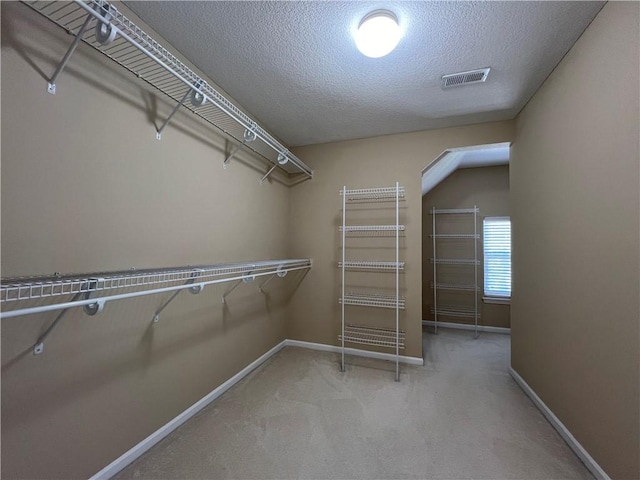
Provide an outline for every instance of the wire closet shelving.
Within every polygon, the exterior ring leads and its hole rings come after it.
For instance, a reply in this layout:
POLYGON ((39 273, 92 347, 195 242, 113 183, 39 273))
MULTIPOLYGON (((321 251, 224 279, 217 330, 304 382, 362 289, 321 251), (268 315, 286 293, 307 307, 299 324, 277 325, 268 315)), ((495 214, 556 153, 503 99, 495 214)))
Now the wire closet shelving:
POLYGON ((35 344, 34 353, 42 353, 44 340, 57 325, 69 308, 82 307, 87 315, 94 315, 103 311, 107 302, 155 294, 173 293, 155 312, 152 318, 154 322, 158 322, 160 314, 175 298, 181 292, 186 290, 193 294, 198 294, 207 286, 217 284, 233 282, 222 296, 222 302, 241 283, 251 283, 258 277, 269 277, 260 284, 259 290, 264 293, 263 287, 275 277, 283 277, 292 271, 311 269, 312 263, 311 259, 285 259, 264 261, 135 270, 60 275, 5 278, 0 280, 0 318, 5 319, 9 318, 58 310, 63 310, 35 344))
POLYGON ((395 380, 400 381, 399 362, 400 350, 405 348, 405 332, 399 329, 399 311, 405 309, 405 298, 400 295, 399 276, 406 266, 399 258, 399 238, 406 226, 399 224, 399 202, 405 199, 405 189, 397 183, 394 187, 369 188, 348 190, 345 185, 340 192, 342 199, 342 224, 339 228, 342 240, 342 260, 337 263, 341 271, 341 294, 339 301, 341 308, 341 332, 338 338, 341 346, 341 370, 345 372, 345 343, 350 343, 395 349, 395 380), (346 259, 347 241, 349 236, 387 237, 392 236, 395 240, 395 261, 358 261, 346 259), (347 205, 358 203, 377 203, 380 202, 395 202, 395 223, 388 225, 347 225, 347 205), (346 291, 346 275, 348 271, 367 271, 383 273, 393 272, 395 277, 394 293, 387 294, 346 291), (368 307, 390 309, 395 311, 395 326, 387 328, 351 324, 347 323, 345 306, 368 307))
POLYGON ((443 209, 432 208, 430 212, 432 216, 432 232, 430 236, 432 240, 433 255, 430 260, 433 266, 433 281, 431 285, 433 292, 433 302, 431 309, 434 319, 434 329, 437 334, 439 316, 459 318, 473 318, 475 329, 475 337, 478 338, 478 320, 480 316, 478 310, 478 295, 479 291, 478 274, 478 267, 481 263, 478 259, 478 242, 480 238, 477 229, 477 217, 480 209, 475 206, 473 208, 443 209), (440 233, 436 231, 438 217, 443 215, 471 215, 473 223, 473 233, 440 233), (438 242, 444 240, 456 240, 460 241, 473 240, 473 258, 444 258, 438 257, 438 242), (463 283, 457 277, 455 282, 438 281, 438 268, 439 264, 445 268, 453 266, 473 266, 473 282, 468 281, 463 283), (452 305, 439 303, 439 291, 473 292, 473 305, 452 305))
POLYGON ((222 163, 225 168, 233 157, 243 148, 249 149, 270 163, 270 168, 261 180, 262 183, 277 167, 286 173, 293 182, 313 177, 313 170, 292 153, 266 130, 163 46, 123 14, 112 4, 104 0, 74 0, 70 2, 22 0, 30 7, 64 29, 75 38, 48 83, 47 91, 54 95, 56 91, 56 81, 81 41, 99 51, 177 103, 175 107, 155 133, 159 141, 163 130, 180 107, 186 108, 232 139, 237 144, 222 163))

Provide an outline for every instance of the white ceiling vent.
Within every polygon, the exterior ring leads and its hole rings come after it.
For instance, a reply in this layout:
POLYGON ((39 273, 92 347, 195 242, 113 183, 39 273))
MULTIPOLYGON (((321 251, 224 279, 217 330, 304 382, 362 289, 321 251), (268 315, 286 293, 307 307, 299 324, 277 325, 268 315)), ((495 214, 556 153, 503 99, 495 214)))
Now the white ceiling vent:
POLYGON ((446 75, 442 76, 442 87, 447 88, 469 84, 485 82, 488 76, 490 68, 479 69, 470 71, 446 75))

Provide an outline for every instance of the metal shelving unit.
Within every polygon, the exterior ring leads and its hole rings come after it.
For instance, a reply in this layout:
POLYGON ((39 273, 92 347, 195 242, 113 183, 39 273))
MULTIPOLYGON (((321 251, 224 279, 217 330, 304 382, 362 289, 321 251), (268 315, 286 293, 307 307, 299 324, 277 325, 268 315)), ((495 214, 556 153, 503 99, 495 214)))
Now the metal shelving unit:
POLYGON ((182 291, 187 290, 194 295, 200 293, 206 286, 229 282, 233 283, 222 296, 223 303, 227 295, 241 283, 251 283, 258 277, 269 277, 260 284, 260 291, 274 277, 285 277, 288 272, 309 269, 312 265, 311 259, 285 259, 264 261, 176 267, 166 268, 60 275, 5 278, 0 280, 0 318, 4 319, 58 310, 63 310, 35 344, 34 353, 42 353, 44 340, 57 325, 69 308, 83 307, 86 314, 94 315, 103 311, 107 302, 162 293, 173 293, 155 312, 152 318, 156 323, 162 310, 182 291))
POLYGON ((270 168, 261 180, 265 180, 277 167, 295 180, 313 177, 313 171, 265 129, 153 38, 119 11, 115 6, 104 0, 74 0, 70 2, 44 1, 22 1, 30 7, 67 31, 75 38, 48 83, 47 92, 56 94, 56 81, 81 41, 99 51, 177 103, 162 125, 156 132, 156 138, 160 141, 163 130, 180 107, 186 108, 230 138, 237 144, 223 162, 225 167, 241 149, 247 148, 270 163, 270 168))
POLYGON ((478 267, 481 263, 478 259, 478 242, 480 238, 477 228, 477 218, 479 211, 476 205, 472 208, 448 209, 438 209, 434 206, 431 210, 432 220, 432 234, 433 256, 430 260, 433 266, 433 281, 431 285, 433 292, 433 303, 431 307, 431 312, 434 317, 434 327, 437 334, 439 316, 463 318, 473 318, 475 327, 475 337, 478 338, 478 320, 480 316, 478 310, 478 295, 479 291, 478 274, 478 267), (471 215, 473 223, 473 233, 439 233, 436 228, 438 215, 471 215), (473 258, 439 258, 437 245, 440 240, 473 240, 473 258), (438 268, 439 264, 445 268, 449 266, 473 266, 473 283, 438 282, 438 268), (473 306, 459 305, 446 305, 438 303, 439 291, 473 292, 473 306))
POLYGON ((399 382, 399 351, 405 347, 405 333, 399 329, 399 311, 405 309, 405 298, 400 295, 399 286, 399 276, 406 264, 399 261, 399 236, 406 226, 399 224, 399 202, 405 199, 405 190, 397 182, 394 187, 385 187, 348 190, 345 185, 340 193, 342 197, 342 225, 338 228, 342 235, 342 260, 338 262, 342 277, 341 295, 338 301, 341 306, 341 333, 338 338, 341 343, 341 370, 345 372, 345 343, 350 343, 390 348, 394 349, 396 368, 395 379, 399 382), (387 237, 391 236, 395 238, 395 261, 355 261, 346 259, 346 252, 348 233, 352 236, 387 237), (380 202, 395 202, 395 223, 388 225, 347 225, 347 205, 351 203, 377 203, 380 202), (395 276, 394 294, 355 292, 346 292, 346 272, 351 271, 393 272, 395 276), (395 311, 395 327, 387 328, 347 324, 345 306, 367 307, 391 309, 395 311))

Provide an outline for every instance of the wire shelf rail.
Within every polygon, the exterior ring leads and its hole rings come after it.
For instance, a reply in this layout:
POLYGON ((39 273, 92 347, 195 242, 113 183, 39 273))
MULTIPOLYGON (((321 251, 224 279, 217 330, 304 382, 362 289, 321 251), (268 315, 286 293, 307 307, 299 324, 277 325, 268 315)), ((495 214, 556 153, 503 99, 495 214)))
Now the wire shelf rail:
POLYGON ((344 331, 344 335, 339 335, 338 339, 342 341, 343 337, 345 342, 383 347, 405 349, 405 331, 396 332, 396 329, 370 327, 366 326, 350 325, 346 325, 344 331))
POLYGON ((81 41, 99 51, 176 102, 176 107, 157 131, 156 138, 160 140, 162 131, 179 108, 183 106, 234 140, 238 145, 224 161, 224 167, 241 148, 248 148, 273 165, 262 181, 277 167, 288 174, 297 173, 306 178, 313 178, 313 170, 292 153, 266 130, 169 51, 118 10, 115 6, 105 0, 74 0, 70 2, 42 1, 22 1, 30 7, 76 37, 49 82, 47 91, 55 95, 57 78, 81 41), (190 103, 185 102, 190 96, 190 103))
POLYGON ((259 276, 272 275, 285 276, 288 272, 311 268, 312 264, 311 259, 286 259, 254 262, 191 266, 169 268, 63 275, 6 278, 0 279, 0 306, 5 307, 15 302, 25 302, 42 299, 54 299, 56 303, 1 311, 0 315, 1 319, 81 306, 94 306, 101 309, 106 302, 134 297, 189 289, 193 293, 198 293, 205 286, 224 282, 241 281, 248 283, 259 276), (70 296, 74 296, 72 300, 66 300, 70 296))
MULTIPOLYGON (((397 269, 403 270, 404 268, 405 262, 387 262, 365 261, 345 261, 344 266, 346 269, 363 270, 384 270, 395 271, 397 267, 397 269)), ((342 267, 344 262, 338 262, 338 267, 342 267)))
POLYGON ((431 313, 436 313, 440 315, 452 317, 476 317, 480 318, 480 313, 476 313, 475 308, 471 307, 467 308, 458 306, 448 305, 440 305, 436 308, 431 307, 431 313))
POLYGON ((405 309, 405 297, 403 296, 397 297, 393 295, 357 293, 351 292, 349 293, 345 293, 344 300, 339 297, 339 303, 346 305, 397 309, 395 308, 405 309))
POLYGON ((481 261, 470 259, 464 259, 436 258, 438 259, 431 258, 431 263, 436 264, 464 265, 479 265, 481 261))
POLYGON ((405 231, 405 225, 347 225, 345 226, 340 226, 338 231, 342 232, 343 231, 347 233, 354 232, 386 232, 405 231))
POLYGON ((437 214, 476 214, 480 212, 478 207, 473 208, 469 208, 447 209, 434 209, 430 210, 430 215, 437 214))
POLYGON ((464 291, 478 291, 480 290, 479 286, 472 284, 463 284, 443 283, 439 283, 433 284, 432 282, 432 287, 441 290, 464 291))
POLYGON ((481 237, 477 234, 438 234, 432 235, 434 234, 428 236, 432 237, 430 238, 439 239, 478 239, 481 237))
POLYGON ((352 189, 344 191, 340 191, 340 196, 345 196, 347 202, 365 202, 388 201, 396 201, 396 196, 399 201, 405 200, 405 188, 401 186, 397 189, 394 187, 381 187, 358 189, 352 189))

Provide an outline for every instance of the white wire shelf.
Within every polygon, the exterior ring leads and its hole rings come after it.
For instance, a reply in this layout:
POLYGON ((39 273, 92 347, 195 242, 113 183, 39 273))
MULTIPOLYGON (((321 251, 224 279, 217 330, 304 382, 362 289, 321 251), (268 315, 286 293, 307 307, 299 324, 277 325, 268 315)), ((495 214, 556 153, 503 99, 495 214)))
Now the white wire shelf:
POLYGON ((340 225, 339 230, 341 233, 343 230, 347 233, 354 232, 386 232, 405 231, 405 225, 348 225, 344 226, 344 228, 340 225))
MULTIPOLYGON (((395 329, 378 328, 372 327, 352 325, 346 325, 344 331, 344 342, 384 347, 395 348, 397 343, 400 349, 405 349, 405 331, 399 331, 397 335, 395 329)), ((342 335, 339 335, 337 339, 342 340, 342 335)))
POLYGON ((479 208, 475 207, 477 208, 471 208, 449 209, 432 209, 429 214, 468 214, 479 213, 479 208))
POLYGON ((432 235, 428 235, 432 238, 439 239, 479 239, 481 235, 477 234, 434 234, 436 235, 430 234, 432 235))
MULTIPOLYGON (((438 307, 434 309, 432 305, 431 309, 431 313, 434 314, 452 317, 459 317, 474 318, 476 315, 474 307, 467 307, 447 305, 438 305, 438 307)), ((480 318, 480 314, 478 311, 477 317, 480 318)))
MULTIPOLYGON (((167 96, 236 141, 241 147, 249 149, 286 173, 300 173, 309 178, 313 178, 313 170, 292 153, 266 130, 144 31, 124 15, 113 5, 104 0, 75 0, 71 2, 41 1, 22 1, 29 6, 70 33, 77 35, 82 32, 82 41, 99 51, 167 96), (95 25, 102 26, 108 37, 97 37, 95 25), (184 102, 190 94, 192 103, 184 102)), ((56 71, 49 86, 49 93, 55 93, 55 78, 60 71, 56 71)), ((73 45, 61 63, 62 68, 75 48, 73 45)), ((158 132, 159 136, 164 125, 158 132)))
MULTIPOLYGON (((347 305, 382 308, 396 308, 396 306, 400 309, 405 309, 405 297, 401 296, 397 299, 395 295, 355 293, 351 292, 344 295, 344 304, 347 305)), ((339 298, 339 303, 342 304, 342 299, 339 298)))
POLYGON ((248 282, 259 276, 270 275, 284 276, 287 272, 311 268, 312 263, 310 259, 286 259, 251 262, 190 266, 167 268, 62 275, 4 278, 0 280, 0 305, 7 305, 17 302, 25 302, 44 299, 60 299, 56 303, 3 311, 0 314, 0 318, 6 318, 94 304, 98 301, 103 304, 108 301, 167 292, 198 288, 219 283, 242 280, 248 282), (72 301, 66 301, 70 296, 76 296, 72 301), (89 295, 102 294, 86 299, 89 295))
POLYGON ((465 291, 469 291, 473 292, 476 291, 480 291, 480 288, 475 285, 471 284, 464 284, 442 283, 436 283, 435 286, 432 282, 431 287, 440 290, 465 291))
POLYGON ((339 192, 341 196, 346 194, 346 201, 351 202, 372 202, 395 201, 397 196, 399 201, 405 200, 405 188, 403 187, 395 188, 397 187, 375 187, 377 188, 354 189, 339 192))
MULTIPOLYGON (((398 269, 403 270, 406 262, 388 262, 366 261, 345 261, 343 266, 347 269, 364 270, 384 270, 395 271, 397 267, 398 269)), ((338 262, 338 267, 342 267, 343 263, 342 261, 338 262)))
POLYGON ((435 259, 431 258, 431 263, 438 264, 462 265, 480 265, 480 261, 475 260, 471 259, 445 259, 441 258, 435 259))

